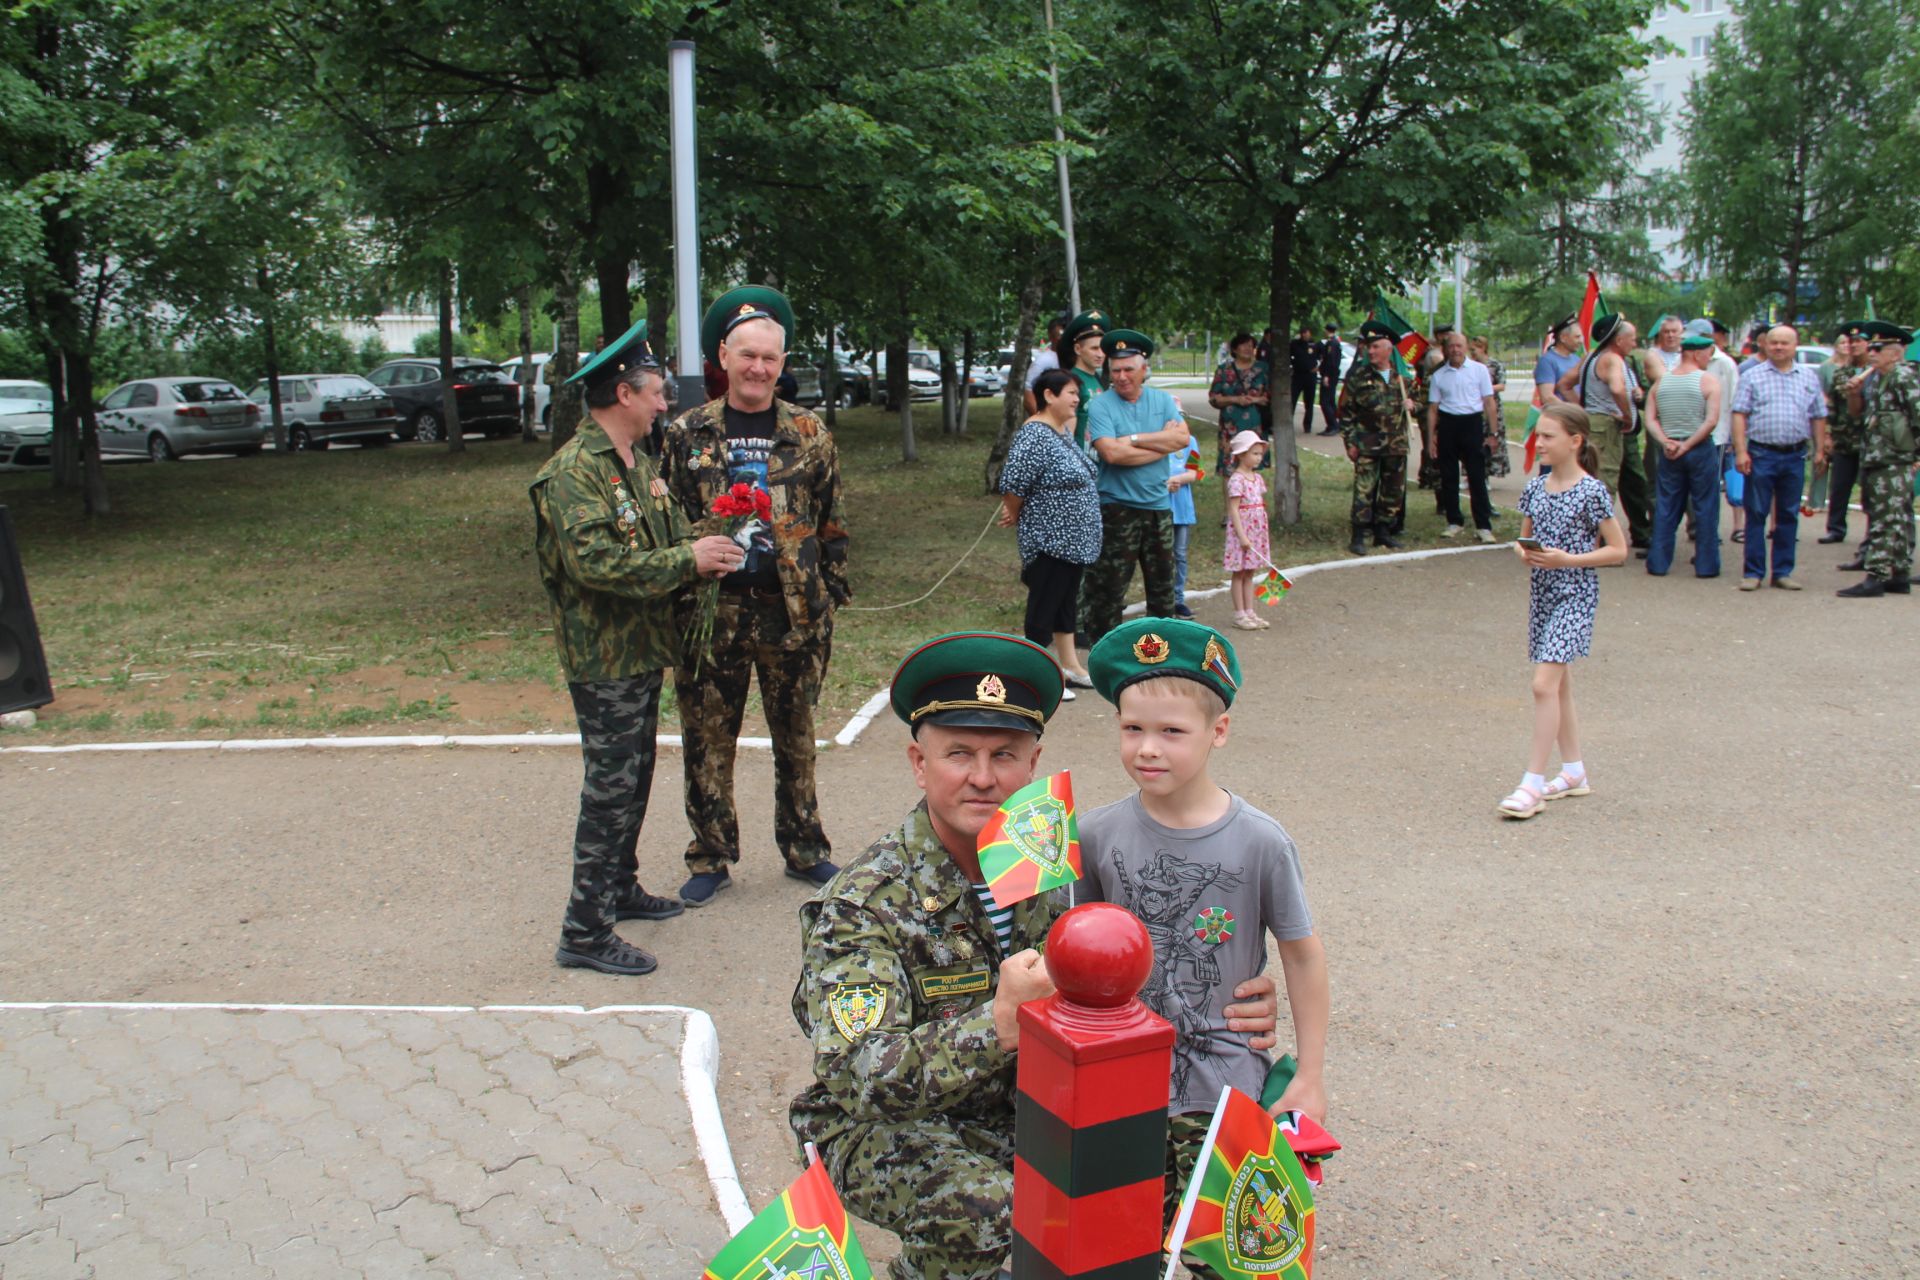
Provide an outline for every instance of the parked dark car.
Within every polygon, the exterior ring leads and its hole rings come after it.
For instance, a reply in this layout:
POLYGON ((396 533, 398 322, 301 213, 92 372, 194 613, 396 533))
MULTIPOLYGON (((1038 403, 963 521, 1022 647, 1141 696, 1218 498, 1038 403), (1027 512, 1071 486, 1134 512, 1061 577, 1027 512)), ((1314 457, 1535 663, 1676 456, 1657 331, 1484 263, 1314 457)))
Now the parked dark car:
MULTIPOLYGON (((400 425, 392 399, 365 379, 355 374, 284 374, 280 380, 283 419, 289 451, 323 450, 334 442, 351 442, 375 447, 387 444, 400 425)), ((270 390, 266 379, 259 380, 247 397, 261 408, 262 421, 271 429, 270 390)))
MULTIPOLYGON (((395 432, 400 438, 429 442, 445 439, 439 363, 431 358, 409 358, 390 361, 369 372, 366 379, 392 399, 399 424, 395 432)), ((477 431, 489 437, 518 434, 519 386, 498 364, 464 356, 454 360, 455 392, 463 432, 477 431)))
MULTIPOLYGON (((839 369, 838 406, 846 409, 871 400, 871 372, 866 366, 850 359, 844 352, 836 350, 835 361, 839 369)), ((825 356, 816 350, 796 353, 795 362, 803 362, 816 371, 820 384, 820 399, 824 402, 827 377, 827 366, 825 356)))

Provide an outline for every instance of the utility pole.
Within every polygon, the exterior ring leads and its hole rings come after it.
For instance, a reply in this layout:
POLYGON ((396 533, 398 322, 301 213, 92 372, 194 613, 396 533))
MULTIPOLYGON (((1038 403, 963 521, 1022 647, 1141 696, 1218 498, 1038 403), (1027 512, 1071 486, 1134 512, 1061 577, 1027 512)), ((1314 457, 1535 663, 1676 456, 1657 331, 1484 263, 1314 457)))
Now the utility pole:
POLYGON ((1056 60, 1053 55, 1054 22, 1052 0, 1044 0, 1049 49, 1049 71, 1054 130, 1057 145, 1056 164, 1060 192, 1061 214, 1065 235, 1066 264, 1071 312, 1078 314, 1082 309, 1077 264, 1077 254, 1068 163, 1064 150, 1063 108, 1060 94, 1056 60))
MULTIPOLYGON (((704 400, 704 383, 699 338, 700 312, 695 136, 694 41, 676 39, 668 44, 671 158, 676 302, 677 404, 696 405, 704 400)), ((661 333, 648 332, 656 350, 664 349, 664 316, 661 333)))

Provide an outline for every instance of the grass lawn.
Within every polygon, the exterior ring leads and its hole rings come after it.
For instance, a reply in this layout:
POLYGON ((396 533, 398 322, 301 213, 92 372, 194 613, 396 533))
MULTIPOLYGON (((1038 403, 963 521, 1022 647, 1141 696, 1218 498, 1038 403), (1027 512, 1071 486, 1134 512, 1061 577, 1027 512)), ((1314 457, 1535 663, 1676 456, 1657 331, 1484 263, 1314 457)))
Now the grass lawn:
MULTIPOLYGON (((34 729, 7 731, 8 741, 573 729, 532 556, 527 483, 547 455, 546 444, 470 441, 464 456, 425 446, 108 468, 115 514, 91 525, 79 516, 75 497, 53 494, 44 475, 0 474, 0 502, 11 509, 57 696, 34 729)), ((920 462, 901 463, 894 418, 869 408, 839 417, 856 606, 840 614, 818 729, 826 738, 889 677, 901 653, 924 637, 972 626, 1017 632, 1024 602, 1012 531, 994 528, 930 600, 888 610, 925 592, 976 540, 998 503, 981 493, 982 464, 1000 415, 998 401, 976 401, 967 437, 941 437, 932 412, 921 415, 920 462)), ((1344 464, 1307 455, 1303 522, 1275 532, 1274 560, 1283 566, 1344 555, 1350 473, 1344 464)), ((1221 581, 1221 487, 1211 475, 1200 487, 1190 586, 1200 589, 1221 581)), ((1408 545, 1441 545, 1431 505, 1413 499, 1408 545)))

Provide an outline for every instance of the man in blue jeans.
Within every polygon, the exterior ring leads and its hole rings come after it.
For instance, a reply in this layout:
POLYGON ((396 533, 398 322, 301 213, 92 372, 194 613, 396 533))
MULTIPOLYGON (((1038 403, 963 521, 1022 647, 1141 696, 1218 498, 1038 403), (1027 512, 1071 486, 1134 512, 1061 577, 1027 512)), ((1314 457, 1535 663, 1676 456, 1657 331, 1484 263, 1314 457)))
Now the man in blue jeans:
POLYGON ((1678 526, 1684 509, 1690 509, 1696 523, 1694 566, 1696 577, 1713 578, 1721 572, 1718 527, 1719 451, 1713 441, 1723 390, 1717 377, 1705 370, 1716 348, 1710 337, 1692 334, 1682 340, 1677 366, 1656 382, 1648 401, 1645 423, 1656 464, 1656 498, 1646 571, 1664 577, 1673 562, 1678 526))
POLYGON ((1790 325, 1778 325, 1767 331, 1761 346, 1766 359, 1740 376, 1733 405, 1732 431, 1737 470, 1745 477, 1744 508, 1748 517, 1741 591, 1755 591, 1769 575, 1768 519, 1773 516, 1771 579, 1773 587, 1797 591, 1801 585, 1793 580, 1800 502, 1807 453, 1811 444, 1815 468, 1824 468, 1828 459, 1827 406, 1819 377, 1812 367, 1797 363, 1798 332, 1790 325))

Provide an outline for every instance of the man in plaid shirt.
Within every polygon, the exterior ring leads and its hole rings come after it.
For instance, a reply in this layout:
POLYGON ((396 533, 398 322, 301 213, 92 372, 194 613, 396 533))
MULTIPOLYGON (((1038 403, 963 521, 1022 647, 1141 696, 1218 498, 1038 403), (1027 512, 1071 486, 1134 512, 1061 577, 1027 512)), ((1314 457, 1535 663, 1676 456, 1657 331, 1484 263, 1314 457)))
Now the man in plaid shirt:
POLYGON ((1770 511, 1774 521, 1771 539, 1771 580, 1774 587, 1798 591, 1801 585, 1792 578, 1805 459, 1811 445, 1816 470, 1825 468, 1830 447, 1827 435, 1827 401, 1817 373, 1812 367, 1797 363, 1798 334, 1791 325, 1777 325, 1766 333, 1761 347, 1766 359, 1741 376, 1733 399, 1732 432, 1737 470, 1746 477, 1744 507, 1748 517, 1741 591, 1756 590, 1769 575, 1767 525, 1770 511))

